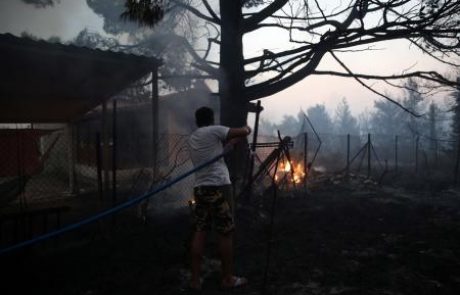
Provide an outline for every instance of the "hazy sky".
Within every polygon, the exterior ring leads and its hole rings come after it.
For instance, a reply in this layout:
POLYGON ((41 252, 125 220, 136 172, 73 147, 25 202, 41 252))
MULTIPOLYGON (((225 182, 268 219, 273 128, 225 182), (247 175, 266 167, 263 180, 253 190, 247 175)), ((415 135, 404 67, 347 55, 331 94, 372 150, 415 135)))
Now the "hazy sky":
MULTIPOLYGON (((95 32, 102 32, 103 20, 88 8, 85 0, 62 0, 56 6, 44 9, 38 9, 19 0, 0 0, 0 33, 10 33, 18 35, 25 31, 45 39, 54 36, 59 36, 63 41, 73 39, 79 32, 85 28, 95 32)), ((318 103, 324 103, 329 113, 333 114, 342 97, 346 97, 351 107, 353 114, 357 116, 361 112, 372 109, 374 100, 380 98, 361 86, 352 79, 329 77, 310 77, 282 92, 262 100, 262 104, 265 109, 261 117, 279 122, 284 114, 296 115, 300 108, 305 109, 318 103)), ((367 53, 341 54, 342 59, 351 68, 358 72, 371 73, 397 73, 414 66, 418 69, 447 71, 447 68, 437 62, 413 49, 410 49, 407 43, 399 41, 378 44, 376 48, 383 49, 367 53)), ((265 32, 258 34, 250 34, 244 37, 246 54, 257 54, 264 48, 277 48, 273 40, 279 41, 281 37, 276 31, 265 32)), ((330 69, 336 66, 330 58, 326 58, 320 65, 320 69, 330 69)))

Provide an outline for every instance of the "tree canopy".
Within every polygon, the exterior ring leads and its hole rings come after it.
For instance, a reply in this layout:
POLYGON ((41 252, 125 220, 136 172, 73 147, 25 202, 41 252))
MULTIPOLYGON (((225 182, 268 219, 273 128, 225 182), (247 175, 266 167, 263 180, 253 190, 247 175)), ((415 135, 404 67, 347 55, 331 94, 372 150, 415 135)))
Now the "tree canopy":
MULTIPOLYGON (((371 91, 397 104, 397 101, 373 87, 372 80, 385 81, 389 86, 405 87, 406 83, 396 83, 399 79, 419 77, 428 82, 430 87, 443 86, 455 87, 456 81, 430 69, 424 70, 397 69, 393 74, 378 75, 370 66, 368 72, 357 72, 343 59, 344 53, 360 55, 364 51, 373 51, 376 45, 385 41, 404 40, 431 58, 454 68, 459 68, 460 3, 455 0, 395 0, 387 1, 351 0, 347 1, 333 0, 324 1, 310 0, 301 1, 285 0, 242 0, 236 1, 206 0, 86 0, 87 4, 96 13, 104 17, 104 31, 115 34, 129 33, 133 42, 143 42, 147 31, 138 28, 144 26, 155 27, 157 38, 148 39, 149 44, 160 43, 164 49, 157 51, 157 55, 165 55, 166 65, 175 60, 168 57, 167 51, 187 51, 191 58, 187 60, 195 70, 179 71, 170 74, 216 79, 219 83, 218 93, 225 105, 229 100, 231 105, 237 105, 240 112, 247 112, 246 104, 250 101, 275 94, 312 75, 332 75, 352 78, 371 91), (273 48, 263 45, 252 53, 244 52, 245 38, 259 31, 277 33, 273 48), (325 58, 336 63, 324 63, 325 58), (126 21, 120 23, 120 15, 126 21)), ((21 0, 37 7, 52 6, 60 0, 21 0)))
POLYGON ((308 108, 307 110, 307 114, 316 131, 319 133, 330 133, 333 129, 333 125, 332 120, 329 115, 324 104, 316 104, 316 105, 308 108))
MULTIPOLYGON (((435 59, 453 66, 459 66, 449 58, 457 58, 459 53, 460 11, 460 2, 453 0, 402 0, 380 1, 355 0, 346 2, 340 1, 292 1, 284 0, 262 1, 233 1, 181 0, 147 1, 127 0, 125 16, 144 25, 154 25, 164 14, 154 14, 159 9, 166 14, 175 9, 180 8, 201 19, 203 27, 210 33, 207 37, 209 42, 202 54, 195 56, 195 66, 216 79, 222 79, 222 75, 231 80, 233 75, 225 72, 237 71, 226 69, 224 51, 222 47, 227 46, 237 51, 242 49, 239 44, 245 34, 268 28, 275 28, 286 33, 286 47, 277 42, 277 50, 260 48, 260 55, 247 57, 241 52, 228 55, 233 57, 232 66, 238 67, 242 77, 239 84, 229 80, 225 83, 242 87, 240 93, 247 102, 274 94, 289 87, 310 75, 333 75, 351 77, 375 92, 365 81, 379 79, 389 82, 402 78, 419 77, 437 84, 455 86, 455 82, 434 71, 408 71, 385 76, 355 72, 340 59, 340 52, 354 50, 357 54, 373 45, 383 41, 403 39, 435 59), (319 70, 318 65, 326 55, 331 56, 343 70, 319 70), (213 46, 221 46, 219 61, 211 60, 209 53, 213 46), (226 36, 232 42, 227 43, 226 36)), ((226 87, 221 87, 220 92, 225 91, 226 87)), ((383 93, 378 94, 389 98, 383 93)))
POLYGON ((335 127, 337 133, 342 135, 347 134, 359 135, 359 127, 356 118, 354 118, 351 112, 348 102, 346 98, 342 98, 342 101, 338 105, 336 110, 336 114, 335 127))

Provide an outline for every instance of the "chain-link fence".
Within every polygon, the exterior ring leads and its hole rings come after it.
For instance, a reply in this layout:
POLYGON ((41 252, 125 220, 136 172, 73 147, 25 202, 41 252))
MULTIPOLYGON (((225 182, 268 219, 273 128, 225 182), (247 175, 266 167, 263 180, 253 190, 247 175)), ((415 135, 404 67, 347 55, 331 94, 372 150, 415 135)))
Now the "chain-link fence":
MULTIPOLYGON (((137 136, 129 132, 130 138, 124 138, 120 133, 115 141, 110 136, 105 147, 103 137, 98 129, 90 125, 81 124, 75 127, 49 130, 41 129, 13 129, 3 130, 0 141, 0 153, 1 159, 0 174, 1 202, 5 204, 14 201, 25 206, 29 203, 61 198, 71 195, 94 194, 95 198, 111 200, 113 191, 116 191, 115 202, 146 192, 158 183, 167 181, 190 170, 192 166, 189 160, 186 141, 188 136, 180 134, 160 134, 156 150, 152 148, 154 142, 147 136, 137 136), (156 156, 156 165, 152 162, 156 156)), ((394 172, 425 175, 429 173, 441 173, 453 181, 456 156, 452 143, 417 137, 388 136, 372 134, 363 136, 302 133, 292 139, 293 143, 290 153, 295 169, 306 171, 335 172, 347 171, 355 173, 378 175, 388 172, 394 172)), ((165 202, 176 202, 190 199, 194 177, 190 177, 164 192, 157 198, 165 202)), ((256 148, 255 172, 275 148, 279 138, 271 136, 259 136, 258 143, 274 143, 270 146, 256 148)))
MULTIPOLYGON (((2 129, 0 133, 0 199, 2 211, 1 225, 9 218, 16 221, 26 212, 37 215, 46 220, 50 214, 58 216, 58 225, 61 212, 66 212, 59 200, 82 197, 109 206, 140 195, 189 171, 193 168, 188 155, 187 144, 188 134, 160 133, 155 143, 151 129, 121 128, 106 128, 113 131, 102 134, 102 121, 93 118, 71 125, 65 125, 53 128, 29 129, 2 129), (5 208, 20 208, 18 215, 4 214, 5 208), (36 203, 46 203, 45 210, 37 209, 36 203)), ((261 193, 270 188, 276 166, 278 183, 284 183, 284 189, 305 186, 305 176, 311 179, 317 176, 345 172, 363 175, 381 180, 390 179, 390 175, 407 176, 411 179, 419 177, 426 183, 440 181, 454 183, 457 158, 455 143, 418 137, 388 136, 374 134, 362 136, 303 133, 293 137, 289 150, 290 163, 285 153, 278 163, 270 157, 278 146, 279 137, 259 135, 258 143, 267 143, 255 149, 253 174, 259 172, 263 177, 254 186, 254 193, 261 193)), ((181 181, 151 198, 146 207, 152 210, 164 210, 186 206, 192 197, 193 176, 181 181)), ((249 157, 240 161, 250 161, 249 157)))
POLYGON ((33 202, 41 200, 58 198, 64 194, 69 193, 69 183, 68 148, 69 146, 65 131, 60 130, 12 129, 2 129, 0 137, 0 153, 1 157, 0 172, 0 184, 1 202, 3 204, 16 200, 26 207, 29 202, 33 202))

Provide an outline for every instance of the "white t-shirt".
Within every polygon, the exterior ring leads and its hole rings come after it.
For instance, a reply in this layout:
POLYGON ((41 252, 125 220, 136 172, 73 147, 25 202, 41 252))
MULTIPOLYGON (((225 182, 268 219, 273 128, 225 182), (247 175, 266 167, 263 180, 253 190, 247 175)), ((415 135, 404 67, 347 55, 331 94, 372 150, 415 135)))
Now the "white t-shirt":
MULTIPOLYGON (((223 142, 226 140, 228 132, 230 128, 219 125, 212 125, 199 128, 192 133, 188 141, 191 160, 195 167, 206 162, 223 153, 223 142)), ((223 158, 220 158, 219 160, 195 172, 195 187, 200 186, 218 186, 231 184, 228 169, 223 158)))

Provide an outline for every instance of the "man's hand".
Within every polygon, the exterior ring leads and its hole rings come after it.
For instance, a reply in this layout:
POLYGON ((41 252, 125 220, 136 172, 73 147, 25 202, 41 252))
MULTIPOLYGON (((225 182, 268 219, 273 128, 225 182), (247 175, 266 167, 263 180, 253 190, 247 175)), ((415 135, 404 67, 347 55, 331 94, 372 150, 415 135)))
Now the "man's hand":
POLYGON ((247 135, 249 135, 250 134, 252 130, 249 126, 245 126, 244 128, 246 128, 248 133, 247 135))
POLYGON ((228 133, 227 136, 227 140, 224 148, 225 150, 232 149, 234 145, 241 141, 244 138, 251 133, 252 129, 248 126, 243 126, 245 127, 237 128, 230 128, 228 133))

